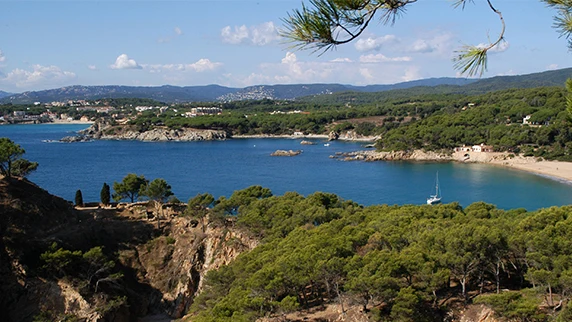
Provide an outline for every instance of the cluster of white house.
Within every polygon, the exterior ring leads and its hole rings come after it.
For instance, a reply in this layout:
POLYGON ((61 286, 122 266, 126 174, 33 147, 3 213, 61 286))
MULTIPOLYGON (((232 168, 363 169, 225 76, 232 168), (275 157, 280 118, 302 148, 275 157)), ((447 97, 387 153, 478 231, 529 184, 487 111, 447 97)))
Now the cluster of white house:
POLYGON ((223 109, 216 107, 194 107, 196 108, 191 108, 191 112, 186 112, 185 115, 187 117, 192 117, 206 115, 218 115, 222 114, 223 109))
POLYGON ((455 148, 455 152, 493 152, 493 146, 487 145, 483 143, 479 145, 467 146, 463 145, 463 146, 455 148))

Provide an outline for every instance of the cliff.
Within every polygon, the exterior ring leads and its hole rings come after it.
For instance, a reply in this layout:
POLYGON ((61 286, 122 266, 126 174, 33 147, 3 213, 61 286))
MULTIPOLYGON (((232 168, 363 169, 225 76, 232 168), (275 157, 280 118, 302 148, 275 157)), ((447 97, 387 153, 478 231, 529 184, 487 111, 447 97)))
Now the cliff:
POLYGON ((73 208, 67 201, 52 195, 25 179, 0 179, 0 272, 2 279, 0 286, 0 321, 62 320, 73 317, 86 321, 131 321, 150 315, 160 315, 170 319, 183 317, 200 288, 206 272, 228 263, 242 252, 256 247, 259 243, 231 227, 200 226, 196 220, 183 215, 185 204, 165 206, 166 217, 162 218, 160 228, 144 202, 115 208, 73 208), (95 248, 103 250, 104 262, 97 262, 85 255, 95 248), (41 256, 50 250, 55 241, 59 249, 49 262, 41 256))

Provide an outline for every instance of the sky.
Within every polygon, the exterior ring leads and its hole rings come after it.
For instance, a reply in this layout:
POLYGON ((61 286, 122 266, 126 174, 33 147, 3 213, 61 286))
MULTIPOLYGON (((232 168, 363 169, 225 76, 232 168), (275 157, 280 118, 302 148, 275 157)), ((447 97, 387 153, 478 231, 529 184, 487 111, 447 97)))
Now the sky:
MULTIPOLYGON (((186 86, 215 84, 238 88, 254 85, 336 83, 353 85, 388 84, 434 77, 461 77, 453 67, 452 59, 461 46, 483 44, 496 37, 501 28, 498 16, 489 9, 485 0, 477 0, 463 8, 453 8, 453 0, 420 0, 412 5, 390 26, 375 20, 358 40, 321 54, 308 50, 295 50, 277 34, 283 26, 281 18, 308 1, 272 0, 247 1, 243 0, 184 0, 174 1, 106 0, 42 1, 0 0, 0 90, 15 93, 56 88, 73 85, 186 86)), ((489 57, 488 68, 483 77, 525 74, 570 67, 572 54, 567 47, 567 41, 552 28, 554 11, 537 0, 492 0, 497 9, 502 12, 506 22, 505 42, 495 48, 489 57)))

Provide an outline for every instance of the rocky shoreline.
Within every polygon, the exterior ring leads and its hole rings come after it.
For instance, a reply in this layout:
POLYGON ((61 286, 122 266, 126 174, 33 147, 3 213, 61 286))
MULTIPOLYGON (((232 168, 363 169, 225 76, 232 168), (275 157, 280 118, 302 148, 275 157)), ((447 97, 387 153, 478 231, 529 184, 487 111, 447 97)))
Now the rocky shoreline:
POLYGON ((66 137, 59 141, 66 142, 82 142, 96 139, 101 140, 134 140, 152 142, 177 141, 199 141, 222 140, 228 139, 228 134, 224 131, 186 128, 178 129, 171 129, 167 127, 158 127, 145 131, 140 131, 133 126, 121 125, 113 125, 100 121, 98 121, 88 128, 79 132, 78 136, 74 137, 66 137))
POLYGON ((71 136, 63 138, 59 141, 68 143, 75 142, 84 142, 94 140, 134 140, 154 142, 175 141, 198 141, 225 140, 233 138, 239 139, 244 138, 277 138, 302 139, 303 144, 314 144, 307 139, 321 139, 331 141, 335 140, 365 142, 375 142, 379 137, 360 136, 353 131, 348 131, 343 133, 331 132, 328 134, 314 134, 276 135, 266 134, 244 135, 232 135, 222 130, 198 129, 189 128, 173 129, 162 126, 155 127, 146 131, 142 131, 135 126, 131 125, 116 125, 102 119, 95 122, 88 128, 79 132, 77 136, 71 136))

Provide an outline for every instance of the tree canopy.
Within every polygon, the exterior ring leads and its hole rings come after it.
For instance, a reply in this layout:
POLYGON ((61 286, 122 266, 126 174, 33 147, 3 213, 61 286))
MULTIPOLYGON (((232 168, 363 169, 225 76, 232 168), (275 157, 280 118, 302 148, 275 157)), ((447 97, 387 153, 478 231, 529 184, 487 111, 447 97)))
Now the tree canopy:
POLYGON ((133 173, 129 173, 121 182, 113 182, 113 190, 116 192, 113 194, 113 198, 115 201, 119 201, 123 199, 129 199, 132 203, 137 200, 139 196, 142 189, 144 189, 148 182, 143 175, 139 176, 133 173))
POLYGON ((166 202, 168 197, 172 196, 173 192, 171 191, 171 187, 165 180, 161 178, 157 178, 152 181, 145 186, 142 187, 140 191, 140 195, 148 197, 151 200, 162 203, 166 202))
POLYGON ((16 144, 8 138, 0 138, 0 173, 6 177, 17 176, 25 176, 38 167, 38 163, 29 161, 21 157, 26 151, 17 144, 16 144))
MULTIPOLYGON (((350 42, 359 37, 377 16, 382 24, 394 24, 398 16, 403 13, 408 6, 415 3, 419 0, 310 0, 310 6, 302 5, 302 9, 295 9, 283 19, 284 25, 281 35, 293 43, 293 47, 301 49, 311 48, 320 51, 326 51, 336 46, 350 42)), ((455 68, 469 75, 480 75, 487 69, 487 52, 504 40, 505 24, 501 11, 493 5, 493 0, 486 0, 489 7, 494 14, 498 15, 502 28, 497 37, 490 41, 488 45, 482 46, 474 45, 464 46, 458 50, 455 60, 455 68)), ((572 3, 568 0, 540 0, 557 11, 555 18, 554 26, 562 36, 568 39, 568 45, 572 50, 572 3)), ((468 2, 474 2, 474 0, 455 0, 453 6, 464 8, 468 2)))
POLYGON ((300 308, 309 308, 333 302, 345 303, 359 303, 372 321, 443 321, 450 304, 455 301, 483 303, 494 308, 496 315, 507 320, 522 321, 566 321, 570 315, 569 301, 572 291, 570 238, 572 231, 571 206, 556 207, 530 212, 523 209, 502 210, 481 201, 463 208, 457 203, 434 206, 396 206, 380 205, 363 207, 332 194, 318 192, 305 197, 293 192, 278 196, 251 193, 261 189, 252 187, 235 193, 228 200, 244 196, 259 197, 242 199, 236 213, 227 215, 235 219, 232 225, 262 240, 259 246, 238 256, 233 262, 207 274, 203 290, 192 304, 193 321, 254 321, 257 317, 277 315, 300 308))

